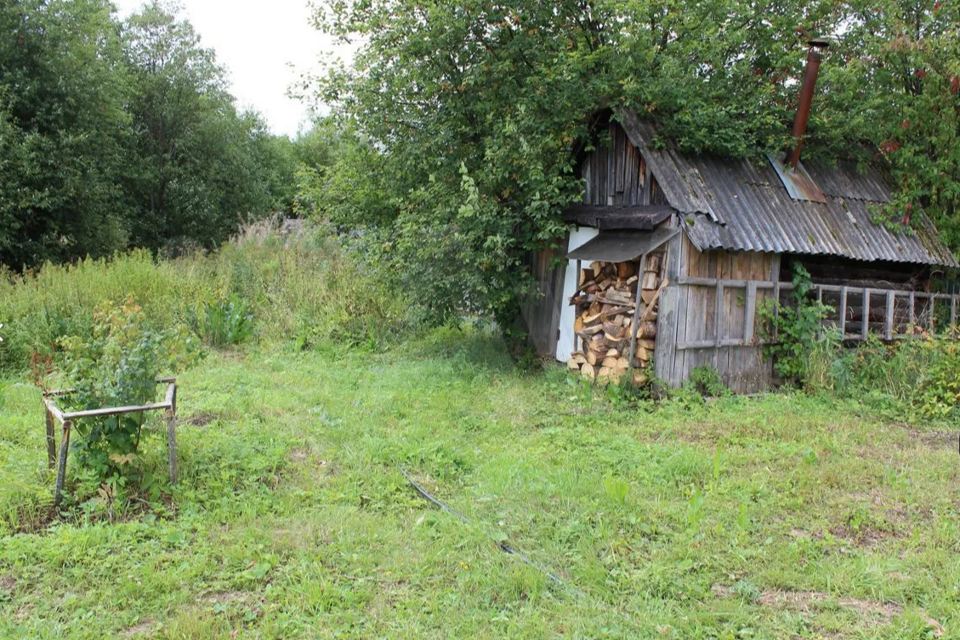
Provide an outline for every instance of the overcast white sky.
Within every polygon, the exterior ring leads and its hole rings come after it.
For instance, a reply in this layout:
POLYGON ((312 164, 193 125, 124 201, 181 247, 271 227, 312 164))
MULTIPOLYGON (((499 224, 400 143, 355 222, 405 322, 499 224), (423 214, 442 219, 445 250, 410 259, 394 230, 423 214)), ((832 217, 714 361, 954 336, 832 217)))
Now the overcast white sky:
MULTIPOLYGON (((315 30, 310 24, 310 11, 305 0, 180 0, 184 15, 201 36, 203 46, 215 49, 219 62, 229 69, 233 93, 242 107, 251 107, 261 113, 275 133, 293 135, 308 118, 308 106, 286 96, 289 86, 297 80, 303 72, 316 69, 322 54, 327 53, 349 59, 350 49, 335 44, 331 38, 315 30)), ((143 5, 143 0, 113 0, 123 18, 143 5)))

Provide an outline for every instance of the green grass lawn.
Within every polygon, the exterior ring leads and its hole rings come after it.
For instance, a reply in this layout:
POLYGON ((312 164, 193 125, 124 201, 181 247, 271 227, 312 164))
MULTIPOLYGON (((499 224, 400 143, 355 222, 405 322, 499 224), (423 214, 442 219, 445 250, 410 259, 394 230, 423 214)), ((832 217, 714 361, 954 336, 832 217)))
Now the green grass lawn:
MULTIPOLYGON (((498 342, 475 331, 450 331, 385 354, 260 347, 237 354, 213 355, 180 377, 180 482, 164 502, 112 514, 101 504, 73 505, 53 523, 43 517, 53 479, 46 467, 40 395, 26 380, 9 380, 3 392, 0 456, 0 638, 153 638, 901 638, 960 637, 960 534, 957 504, 960 472, 955 426, 909 426, 875 419, 852 404, 794 394, 636 407, 573 382, 560 370, 531 375, 513 370, 498 342), (397 467, 402 464, 425 488, 470 519, 468 525, 422 499, 405 480, 397 467), (566 581, 566 587, 498 548, 505 540, 566 581)), ((165 479, 163 442, 159 434, 148 440, 145 465, 165 479)))

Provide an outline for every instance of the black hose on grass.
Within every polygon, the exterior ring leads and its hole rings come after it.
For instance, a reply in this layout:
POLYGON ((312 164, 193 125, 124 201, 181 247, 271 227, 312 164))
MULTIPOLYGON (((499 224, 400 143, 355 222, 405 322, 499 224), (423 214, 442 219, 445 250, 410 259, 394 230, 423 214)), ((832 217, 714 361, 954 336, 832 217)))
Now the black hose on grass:
MULTIPOLYGON (((497 541, 489 535, 503 552, 514 556, 542 573, 559 585, 568 589, 596 605, 609 610, 622 620, 634 626, 638 626, 637 622, 625 614, 562 579, 544 567, 538 564, 517 549, 506 542, 497 541)), ((411 477, 402 465, 398 465, 398 470, 412 487, 424 498, 442 510, 454 516, 466 524, 472 525, 471 521, 462 513, 449 506, 431 494, 411 477)))
MULTIPOLYGON (((587 595, 582 590, 566 582, 552 572, 535 562, 516 548, 506 542, 496 541, 499 548, 506 553, 513 555, 525 563, 541 572, 556 583, 572 590, 580 595, 587 595)), ((436 506, 459 519, 466 524, 471 524, 470 520, 460 512, 447 505, 431 494, 414 480, 402 466, 398 466, 399 471, 413 488, 423 497, 436 506)))

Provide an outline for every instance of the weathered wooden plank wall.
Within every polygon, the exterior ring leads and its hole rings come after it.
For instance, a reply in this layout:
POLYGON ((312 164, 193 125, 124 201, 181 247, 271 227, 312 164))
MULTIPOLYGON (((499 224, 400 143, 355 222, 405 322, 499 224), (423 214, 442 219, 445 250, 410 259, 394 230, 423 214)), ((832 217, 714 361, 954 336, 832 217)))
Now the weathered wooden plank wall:
POLYGON ((603 140, 596 150, 590 154, 583 163, 581 170, 585 183, 584 204, 597 205, 634 205, 650 203, 650 173, 646 163, 637 149, 629 140, 620 124, 612 123, 609 128, 609 141, 603 140))
POLYGON ((561 308, 567 303, 563 299, 564 278, 566 269, 566 260, 559 261, 567 252, 565 248, 562 252, 550 250, 546 250, 533 254, 530 268, 536 283, 536 289, 532 295, 525 297, 521 306, 521 313, 530 334, 530 338, 537 352, 544 356, 556 357, 558 343, 561 308))
MULTIPOLYGON (((658 328, 656 375, 674 387, 684 383, 694 368, 705 365, 715 368, 728 386, 738 392, 751 392, 768 387, 775 381, 771 359, 764 356, 764 346, 773 338, 757 319, 767 300, 779 299, 781 304, 792 305, 792 283, 780 283, 781 255, 755 253, 699 252, 684 238, 670 248, 672 259, 668 257, 667 272, 674 275, 661 307, 661 323, 658 328)), ((957 323, 960 296, 894 289, 858 288, 842 285, 814 283, 811 295, 830 307, 823 322, 824 329, 837 328, 847 341, 865 340, 869 333, 889 341, 916 336, 920 332, 942 334, 957 323)))
POLYGON ((683 236, 670 246, 666 276, 672 280, 661 304, 656 371, 658 376, 672 386, 678 386, 687 380, 692 370, 700 365, 716 368, 728 386, 739 392, 752 392, 769 386, 773 380, 772 362, 764 354, 761 346, 753 344, 757 330, 756 313, 773 291, 748 285, 752 281, 776 282, 779 278, 780 257, 776 254, 750 253, 733 253, 721 250, 700 252, 683 236), (688 283, 690 279, 708 279, 717 282, 712 287, 688 283), (722 281, 740 281, 744 285, 726 286, 722 281))

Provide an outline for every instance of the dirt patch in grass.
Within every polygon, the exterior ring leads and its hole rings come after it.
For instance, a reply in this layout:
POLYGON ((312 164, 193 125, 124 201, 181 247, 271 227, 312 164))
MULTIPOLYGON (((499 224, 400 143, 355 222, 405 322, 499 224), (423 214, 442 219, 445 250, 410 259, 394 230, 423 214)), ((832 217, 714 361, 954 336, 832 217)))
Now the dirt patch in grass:
POLYGON ((927 431, 919 430, 908 424, 898 424, 899 427, 906 431, 908 438, 908 442, 918 443, 929 449, 936 450, 948 450, 956 452, 960 446, 960 432, 955 432, 936 430, 927 431))
POLYGON ((334 538, 327 526, 321 523, 298 519, 290 519, 271 529, 270 538, 270 547, 278 553, 314 553, 333 542, 334 538))
POLYGON ((35 609, 33 604, 26 604, 18 607, 14 613, 14 620, 19 623, 21 623, 35 616, 35 609))
POLYGON ((122 634, 124 638, 132 638, 150 633, 153 629, 154 623, 149 621, 145 621, 125 629, 122 634))
POLYGON ((248 354, 241 348, 223 347, 219 352, 222 359, 228 362, 241 362, 245 360, 248 354))
POLYGON ((10 593, 14 590, 17 584, 16 579, 9 575, 5 574, 0 574, 0 592, 6 592, 10 593))
POLYGON ((857 528, 846 525, 839 525, 830 528, 825 531, 809 531, 798 528, 793 528, 787 533, 791 538, 799 540, 811 540, 819 542, 824 541, 827 532, 834 538, 846 546, 864 549, 870 549, 878 546, 888 541, 903 537, 902 532, 892 529, 883 529, 864 525, 857 528))
POLYGON ((299 465, 305 464, 309 461, 311 456, 309 451, 304 449, 297 449, 292 451, 289 455, 289 459, 291 463, 299 465))
POLYGON ((201 602, 208 605, 217 604, 227 605, 234 603, 245 603, 251 600, 258 598, 257 594, 252 592, 236 591, 228 591, 209 594, 202 597, 201 602))
MULTIPOLYGON (((756 604, 766 607, 791 610, 803 613, 812 613, 832 603, 853 611, 861 618, 871 618, 879 624, 889 624, 905 611, 898 603, 869 601, 855 598, 839 598, 823 592, 807 591, 765 590, 755 600, 756 604)), ((923 617, 928 626, 932 629, 934 637, 940 637, 945 634, 945 629, 940 623, 924 614, 923 617)), ((714 585, 713 592, 720 598, 732 597, 737 593, 733 588, 722 585, 714 585)))
POLYGON ((844 525, 831 528, 829 533, 836 538, 849 542, 852 545, 861 548, 872 548, 882 544, 888 540, 898 538, 898 533, 894 531, 880 529, 868 526, 862 526, 857 528, 844 525))
POLYGON ((211 608, 214 613, 228 613, 228 617, 235 618, 241 614, 245 617, 252 616, 257 619, 263 616, 263 606, 265 599, 259 592, 227 591, 209 594, 200 599, 199 604, 208 612, 211 608))
POLYGON ((851 598, 844 598, 834 599, 829 594, 811 591, 795 592, 789 591, 774 590, 763 592, 758 599, 758 603, 764 606, 789 609, 804 612, 808 612, 821 607, 829 601, 834 600, 842 607, 854 610, 861 615, 872 615, 881 617, 888 621, 899 615, 903 612, 902 608, 894 603, 880 603, 851 598))
POLYGON ((937 450, 948 450, 952 452, 956 452, 960 446, 960 437, 958 433, 952 432, 930 431, 932 432, 916 432, 917 437, 929 448, 937 450))
POLYGON ((188 425, 196 427, 205 427, 220 417, 216 414, 207 412, 202 412, 178 419, 178 423, 185 425, 188 425))
POLYGON ((331 461, 320 458, 316 455, 311 450, 303 448, 299 448, 291 451, 288 455, 288 460, 291 466, 284 471, 284 475, 297 476, 314 480, 330 476, 336 475, 337 465, 331 461))

